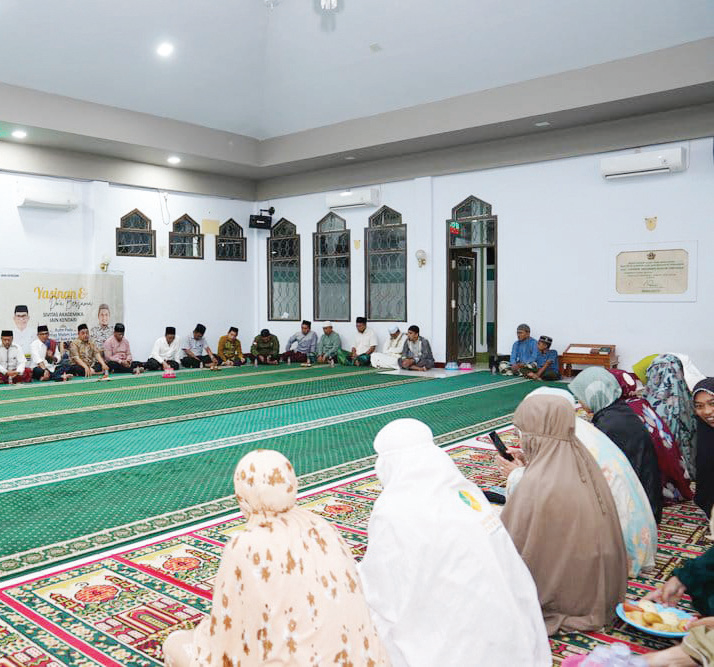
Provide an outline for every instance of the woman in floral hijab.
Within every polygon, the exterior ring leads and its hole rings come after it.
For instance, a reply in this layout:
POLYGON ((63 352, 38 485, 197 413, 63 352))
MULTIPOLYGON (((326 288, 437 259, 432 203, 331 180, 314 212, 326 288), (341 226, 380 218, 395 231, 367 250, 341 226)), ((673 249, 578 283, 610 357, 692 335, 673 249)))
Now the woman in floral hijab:
POLYGON ((297 481, 292 465, 282 454, 271 450, 254 450, 241 459, 234 474, 236 497, 247 518, 246 527, 226 545, 216 578, 211 613, 193 631, 178 631, 171 634, 163 645, 167 667, 223 667, 227 665, 255 666, 260 665, 302 667, 319 664, 358 667, 375 667, 389 664, 385 650, 373 626, 357 573, 353 557, 333 526, 308 510, 295 506, 297 481))
POLYGON ((642 396, 651 406, 664 422, 679 446, 690 478, 696 479, 696 424, 691 395, 684 378, 682 363, 674 354, 665 354, 657 356, 647 370, 647 382, 642 396))

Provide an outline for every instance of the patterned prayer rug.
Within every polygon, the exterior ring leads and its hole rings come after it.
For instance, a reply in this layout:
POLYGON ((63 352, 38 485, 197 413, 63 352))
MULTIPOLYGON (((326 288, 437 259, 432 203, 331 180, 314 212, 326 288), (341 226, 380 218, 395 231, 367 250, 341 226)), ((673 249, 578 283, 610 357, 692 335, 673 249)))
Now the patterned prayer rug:
MULTIPOLYGON (((162 664, 161 646, 167 635, 178 627, 192 627, 209 611, 213 585, 223 545, 244 525, 238 512, 227 519, 98 560, 15 583, 0 590, 0 664, 4 667, 59 667, 63 665, 145 666, 162 664)), ((381 488, 372 471, 335 484, 301 494, 299 503, 334 523, 351 548, 355 558, 360 559, 366 551, 368 517, 381 488)), ((629 582, 629 597, 637 599, 659 582, 663 581, 682 559, 699 555, 708 547, 708 529, 702 514, 690 502, 665 508, 655 573, 629 582)), ((618 621, 598 633, 575 633, 553 637, 551 644, 556 666, 568 655, 588 652, 597 644, 624 640, 637 652, 668 647, 671 642, 642 634, 618 621)), ((480 446, 455 445, 448 451, 465 476, 485 488, 503 483, 494 462, 494 455, 482 435, 480 446)), ((515 442, 515 430, 510 427, 501 433, 507 445, 515 442)))

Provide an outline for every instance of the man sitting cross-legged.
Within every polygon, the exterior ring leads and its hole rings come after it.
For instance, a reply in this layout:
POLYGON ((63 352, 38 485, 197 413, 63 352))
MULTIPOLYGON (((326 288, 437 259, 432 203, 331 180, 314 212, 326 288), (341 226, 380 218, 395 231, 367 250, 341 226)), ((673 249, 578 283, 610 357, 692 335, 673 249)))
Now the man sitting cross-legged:
POLYGON ((90 340, 89 329, 85 323, 78 326, 78 337, 70 343, 70 359, 71 365, 69 370, 73 375, 88 377, 103 372, 108 375, 109 369, 103 358, 102 353, 95 343, 90 340))
POLYGON ((220 363, 211 350, 204 337, 206 328, 203 324, 198 323, 191 334, 185 337, 182 344, 183 357, 180 363, 187 368, 197 368, 205 366, 212 368, 216 368, 220 363))
POLYGON ((279 342, 277 336, 270 333, 269 329, 263 328, 259 335, 255 337, 252 343, 250 354, 246 355, 247 359, 252 362, 254 361, 259 364, 279 364, 279 342))
POLYGON ((338 357, 339 362, 344 365, 369 366, 371 354, 375 351, 378 343, 376 335, 372 329, 367 327, 367 319, 364 317, 358 317, 355 319, 357 332, 354 339, 354 343, 349 354, 344 350, 340 350, 338 357))
POLYGON ((238 328, 231 326, 226 334, 219 338, 217 349, 217 354, 221 361, 222 365, 229 366, 239 366, 245 364, 246 360, 242 353, 241 342, 237 339, 238 328))
POLYGON ((50 380, 57 381, 65 381, 70 379, 74 376, 68 372, 69 364, 68 355, 62 355, 61 345, 49 337, 49 331, 47 325, 38 325, 37 330, 37 337, 32 343, 30 349, 33 380, 46 381, 50 380))
POLYGON ((157 339, 154 344, 149 358, 144 366, 150 371, 162 370, 166 371, 179 369, 180 348, 178 339, 176 341, 176 329, 172 326, 167 326, 165 330, 165 335, 157 339))
POLYGON ((311 330, 311 321, 303 320, 301 324, 301 331, 295 333, 288 339, 285 352, 281 357, 281 361, 295 361, 306 365, 310 365, 315 361, 317 346, 317 336, 315 332, 311 330))
POLYGON ((334 331, 332 322, 328 321, 323 324, 323 334, 318 342, 317 351, 317 363, 334 363, 337 358, 339 350, 341 349, 341 340, 339 335, 334 331))
POLYGON ((552 338, 545 336, 541 336, 537 343, 537 350, 536 358, 534 362, 524 364, 519 368, 519 372, 524 376, 536 380, 559 380, 560 376, 558 362, 558 356, 557 351, 551 349, 552 342, 552 338))
POLYGON ((537 351, 537 345, 535 340, 530 335, 530 329, 529 325, 524 323, 517 326, 517 339, 513 344, 509 362, 503 361, 499 364, 499 372, 506 375, 512 375, 520 370, 523 365, 535 362, 537 351))
POLYGON ((386 368, 396 370, 400 369, 399 360, 407 338, 404 333, 400 331, 399 327, 395 325, 388 330, 389 336, 385 341, 381 352, 374 352, 371 356, 370 362, 373 367, 380 368, 386 368))
POLYGON ((2 343, 0 346, 0 384, 12 384, 22 382, 30 382, 32 377, 31 371, 26 365, 26 360, 22 350, 18 345, 13 343, 13 334, 12 330, 2 330, 0 337, 2 343))
POLYGON ((405 342, 399 362, 400 367, 405 370, 419 371, 424 372, 434 367, 434 360, 429 341, 419 335, 420 330, 417 325, 412 325, 408 328, 407 335, 407 341, 405 342))
POLYGON ((133 372, 135 375, 144 372, 144 367, 139 361, 133 361, 129 342, 125 337, 125 326, 121 323, 116 323, 114 327, 113 333, 104 343, 104 356, 107 364, 112 372, 121 373, 133 372))

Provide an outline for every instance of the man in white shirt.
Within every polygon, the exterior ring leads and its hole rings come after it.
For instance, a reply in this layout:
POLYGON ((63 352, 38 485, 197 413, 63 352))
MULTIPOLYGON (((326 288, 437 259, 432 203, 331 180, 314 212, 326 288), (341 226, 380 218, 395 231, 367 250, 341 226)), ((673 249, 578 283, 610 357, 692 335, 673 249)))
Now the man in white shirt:
POLYGON ((339 362, 344 365, 369 366, 371 354, 375 351, 378 343, 376 335, 373 330, 367 327, 367 321, 365 317, 356 317, 356 327, 357 331, 351 351, 348 353, 344 350, 340 350, 338 357, 339 362))
POLYGON ((71 379, 74 375, 67 373, 69 364, 68 360, 64 365, 60 364, 62 357, 59 344, 49 338, 49 331, 47 325, 38 325, 37 330, 37 337, 30 345, 30 361, 33 379, 37 381, 65 381, 71 379))
POLYGON ((212 369, 217 367, 220 363, 219 359, 213 354, 204 337, 206 326, 198 322, 191 335, 185 337, 181 345, 183 353, 181 364, 187 368, 199 368, 205 366, 212 369))
POLYGON ((166 371, 179 369, 180 350, 179 342, 176 338, 176 329, 172 326, 167 326, 165 330, 165 335, 157 339, 153 346, 150 356, 145 365, 146 370, 162 370, 166 371))
POLYGON ((13 339, 15 344, 22 349, 28 361, 30 357, 30 348, 34 337, 32 329, 29 325, 29 313, 27 305, 16 305, 14 310, 13 319, 14 324, 13 333, 13 339))
POLYGON ((30 382, 32 376, 31 371, 26 365, 26 360, 22 350, 19 346, 13 343, 13 334, 12 330, 3 330, 0 334, 1 345, 0 346, 0 384, 12 384, 22 382, 30 382))
POLYGON ((400 366, 398 362, 406 340, 405 334, 400 331, 399 327, 395 325, 388 330, 390 335, 385 341, 381 352, 374 352, 371 356, 370 362, 373 367, 380 368, 398 370, 400 366))

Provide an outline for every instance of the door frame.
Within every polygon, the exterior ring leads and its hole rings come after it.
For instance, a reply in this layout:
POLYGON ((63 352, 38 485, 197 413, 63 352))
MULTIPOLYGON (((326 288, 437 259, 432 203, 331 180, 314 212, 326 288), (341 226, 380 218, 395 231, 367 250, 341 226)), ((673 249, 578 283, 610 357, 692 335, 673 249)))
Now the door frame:
MULTIPOLYGON (((480 249, 485 249, 487 257, 488 248, 493 247, 494 292, 493 297, 493 338, 492 347, 488 346, 488 339, 486 331, 487 358, 497 357, 498 297, 498 216, 492 214, 459 218, 458 222, 463 223, 484 220, 494 220, 494 228, 493 245, 487 244, 476 244, 452 246, 450 242, 451 236, 448 225, 453 222, 453 218, 447 219, 445 228, 446 238, 445 248, 446 256, 446 284, 445 293, 446 299, 445 308, 446 318, 445 322, 446 326, 445 336, 446 342, 446 361, 457 359, 458 343, 456 328, 452 323, 451 292, 452 283, 451 279, 453 270, 451 266, 452 251, 480 249)), ((489 265, 487 259, 480 268, 477 259, 476 268, 477 276, 480 271, 483 276, 482 285, 475 285, 477 306, 485 316, 488 298, 485 289, 484 294, 486 303, 480 303, 480 297, 483 287, 487 286, 489 265)), ((478 354, 485 354, 475 350, 475 356, 470 360, 472 363, 478 360, 478 354)), ((487 328, 488 321, 484 321, 487 328)))

